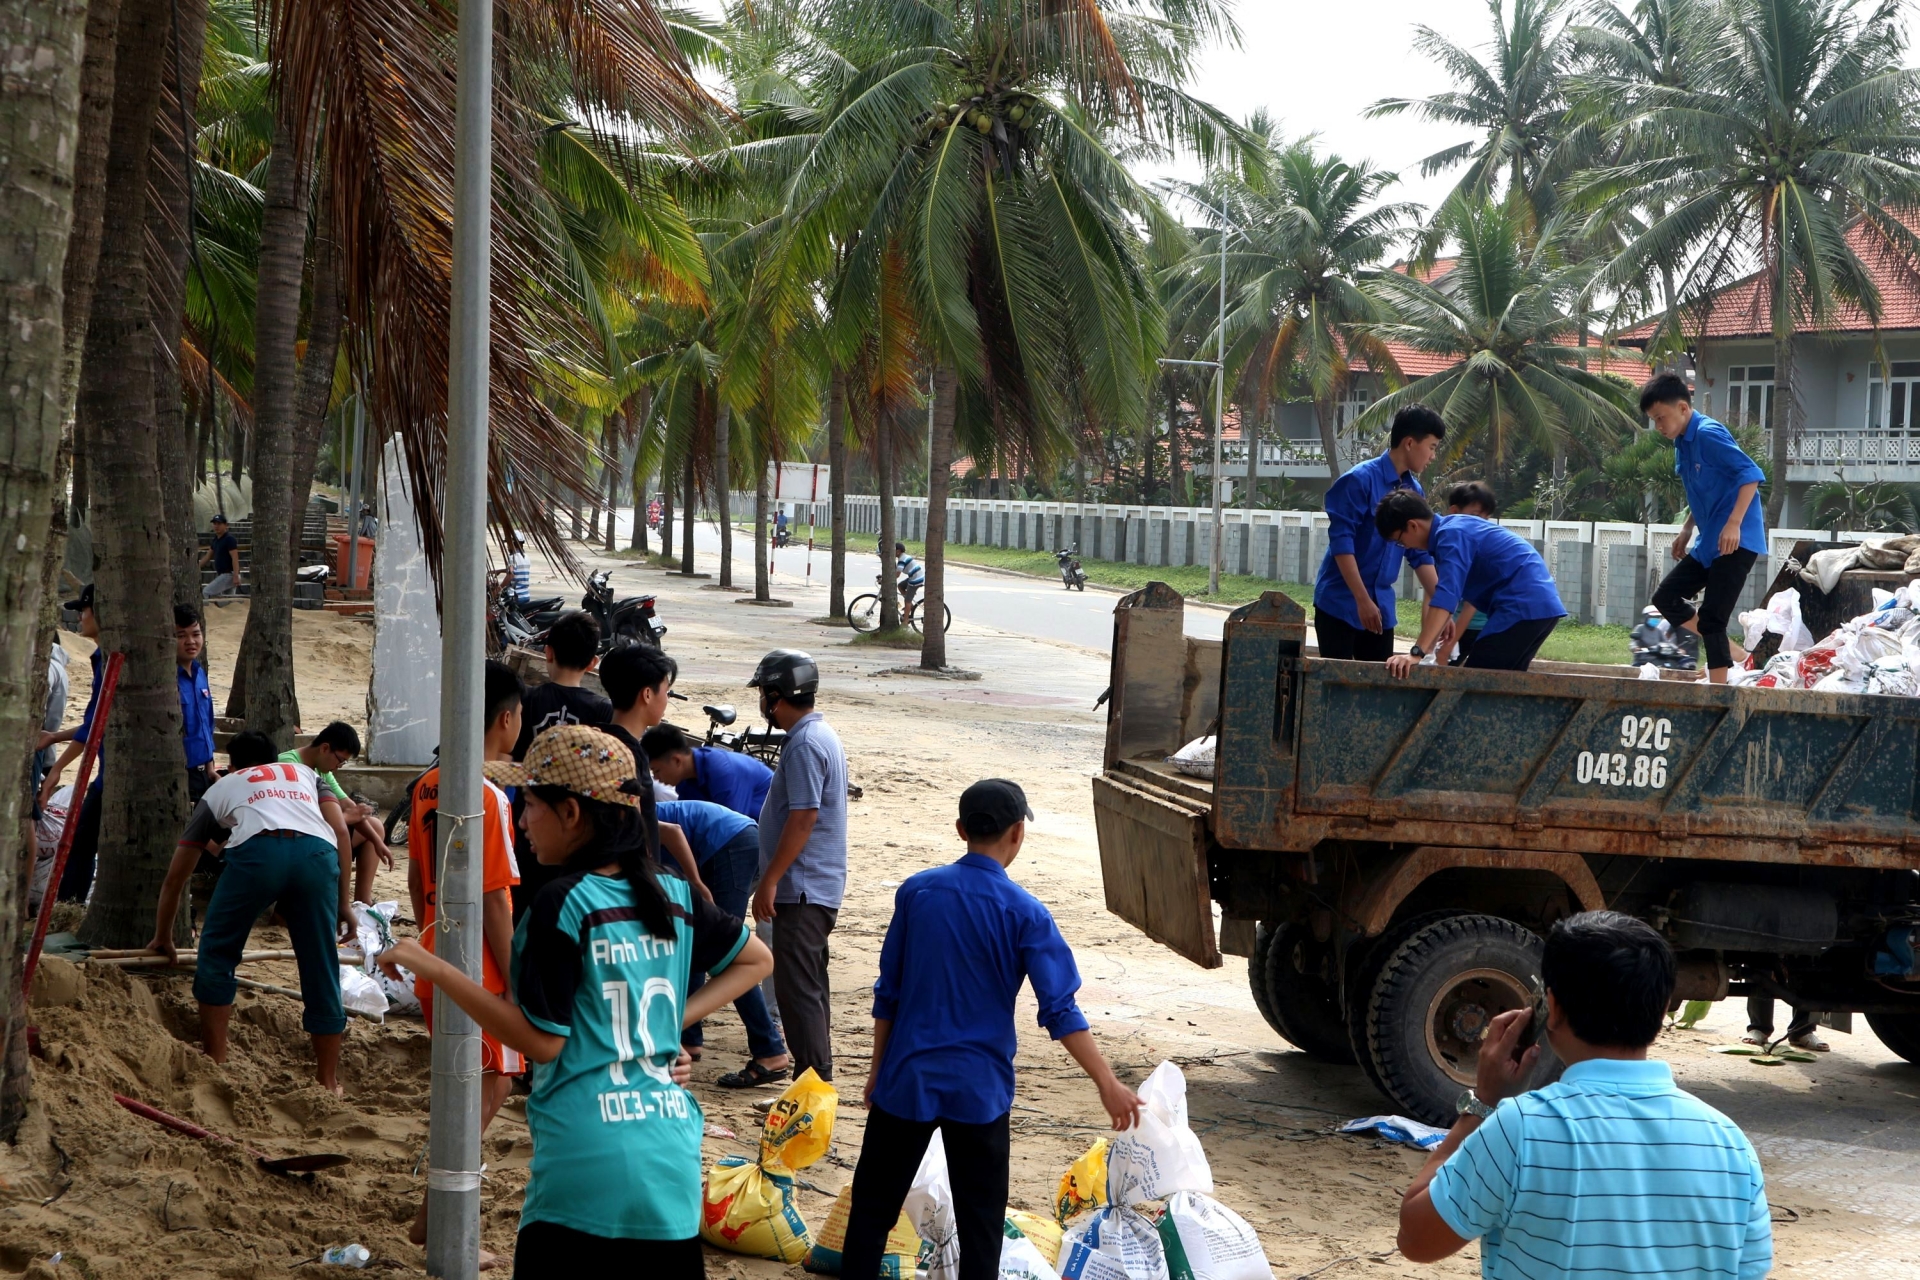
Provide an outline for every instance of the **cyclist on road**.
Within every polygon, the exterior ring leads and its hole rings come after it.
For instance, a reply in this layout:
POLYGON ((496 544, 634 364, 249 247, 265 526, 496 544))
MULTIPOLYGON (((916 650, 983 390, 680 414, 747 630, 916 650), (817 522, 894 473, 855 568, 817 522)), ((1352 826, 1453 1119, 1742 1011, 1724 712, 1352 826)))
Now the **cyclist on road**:
POLYGON ((906 612, 911 612, 914 606, 915 598, 924 587, 925 579, 924 568, 915 557, 908 554, 904 543, 896 542, 894 550, 897 558, 896 565, 900 579, 899 586, 906 612))

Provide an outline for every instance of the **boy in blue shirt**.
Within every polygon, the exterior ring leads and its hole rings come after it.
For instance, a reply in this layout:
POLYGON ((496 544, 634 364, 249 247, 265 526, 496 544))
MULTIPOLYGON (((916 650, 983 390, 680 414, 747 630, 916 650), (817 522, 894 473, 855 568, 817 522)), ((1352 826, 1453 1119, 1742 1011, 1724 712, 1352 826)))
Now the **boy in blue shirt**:
POLYGON ((1767 549, 1766 530, 1756 491, 1766 475, 1738 446, 1724 425, 1693 410, 1691 390, 1680 376, 1666 372, 1651 379, 1642 387, 1638 404, 1658 432, 1675 444, 1675 468, 1688 498, 1689 514, 1670 551, 1677 563, 1654 593, 1653 603, 1675 628, 1689 629, 1701 637, 1710 682, 1725 683, 1733 658, 1726 628, 1752 565, 1767 549), (1686 602, 1705 589, 1699 611, 1686 602))
MULTIPOLYGON (((1486 483, 1479 481, 1466 481, 1453 486, 1447 497, 1447 515, 1472 515, 1492 521, 1497 513, 1497 497, 1486 483)), ((1470 602, 1462 602, 1457 614, 1451 665, 1462 665, 1484 630, 1487 614, 1470 602)), ((1439 661, 1443 664, 1450 662, 1442 644, 1439 661)))
POLYGON ((856 1172, 842 1258, 842 1280, 876 1280, 884 1245, 934 1132, 941 1132, 954 1199, 959 1280, 991 1280, 998 1272, 1009 1176, 1009 1117, 1014 1095, 1015 1000, 1024 981, 1031 979, 1042 1024, 1093 1079, 1115 1129, 1129 1128, 1136 1119, 1141 1100, 1112 1074, 1074 1000, 1080 979, 1071 953, 1046 907, 1007 876, 1032 815, 1021 787, 1010 781, 987 778, 962 793, 956 829, 969 848, 959 861, 910 876, 898 889, 875 983, 873 1053, 864 1098, 870 1112, 856 1172))
MULTIPOLYGON (((1437 453, 1445 433, 1444 422, 1437 412, 1418 404, 1403 407, 1393 418, 1389 452, 1355 467, 1335 480, 1326 494, 1325 509, 1329 520, 1328 545, 1314 591, 1314 628, 1321 657, 1382 662, 1392 655, 1397 614, 1394 588, 1404 562, 1402 549, 1377 536, 1373 517, 1383 498, 1394 492, 1425 493, 1417 479, 1437 453)), ((1435 581, 1432 559, 1416 550, 1404 556, 1414 564, 1421 585, 1431 595, 1435 581)))
POLYGON ((1409 652, 1387 659, 1389 673, 1404 678, 1429 650, 1442 651, 1452 637, 1454 609, 1471 600, 1488 615, 1482 634, 1462 665, 1469 668, 1526 671, 1543 643, 1566 614, 1549 571, 1532 545, 1498 524, 1477 517, 1436 515, 1421 497, 1409 492, 1390 493, 1375 516, 1379 536, 1402 546, 1431 553, 1437 573, 1437 584, 1430 594, 1420 636, 1409 652))
POLYGON ((646 731, 640 739, 640 748, 647 757, 654 780, 675 788, 679 799, 710 801, 757 821, 773 776, 773 770, 758 759, 732 750, 694 745, 682 729, 670 724, 659 724, 646 731))

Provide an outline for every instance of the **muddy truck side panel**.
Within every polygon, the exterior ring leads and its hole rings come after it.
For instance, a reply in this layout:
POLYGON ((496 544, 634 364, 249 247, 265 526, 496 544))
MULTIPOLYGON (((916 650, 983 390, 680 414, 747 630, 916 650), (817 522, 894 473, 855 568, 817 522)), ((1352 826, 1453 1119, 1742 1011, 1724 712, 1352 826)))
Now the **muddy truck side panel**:
POLYGON ((1528 674, 1425 667, 1396 680, 1381 665, 1323 660, 1305 646, 1305 611, 1278 592, 1233 613, 1218 645, 1183 637, 1181 597, 1155 583, 1118 604, 1105 770, 1093 783, 1108 908, 1200 965, 1219 965, 1221 952, 1248 955, 1254 1000, 1281 1035, 1322 1058, 1358 1062, 1408 1113, 1446 1122, 1487 1020, 1533 999, 1540 934, 1571 911, 1611 907, 1644 918, 1669 937, 1681 962, 1680 998, 1771 995, 1839 1015, 1864 1011, 1892 1049, 1920 1059, 1920 980, 1911 945, 1920 921, 1919 700, 1638 680, 1616 668, 1539 664, 1528 674), (1218 724, 1215 778, 1187 778, 1163 758, 1218 724))

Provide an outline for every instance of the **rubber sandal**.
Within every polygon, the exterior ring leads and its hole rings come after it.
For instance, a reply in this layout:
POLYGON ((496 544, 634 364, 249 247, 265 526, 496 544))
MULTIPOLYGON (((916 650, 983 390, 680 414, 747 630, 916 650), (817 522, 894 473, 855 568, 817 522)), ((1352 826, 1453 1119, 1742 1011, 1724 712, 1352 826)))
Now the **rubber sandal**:
POLYGON ((1830 1052, 1831 1048, 1829 1044, 1814 1034, 1808 1033, 1790 1039, 1789 1043, 1792 1048, 1805 1052, 1818 1053, 1830 1052))
POLYGON ((742 1089, 759 1087, 787 1080, 789 1072, 787 1068, 770 1069, 751 1059, 742 1070, 721 1075, 716 1082, 719 1087, 731 1089, 742 1089))

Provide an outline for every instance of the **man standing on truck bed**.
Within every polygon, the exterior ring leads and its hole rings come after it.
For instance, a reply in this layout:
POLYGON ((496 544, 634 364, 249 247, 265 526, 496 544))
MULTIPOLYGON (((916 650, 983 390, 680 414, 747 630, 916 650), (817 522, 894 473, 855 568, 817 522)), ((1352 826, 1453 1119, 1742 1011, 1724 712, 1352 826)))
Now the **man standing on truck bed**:
MULTIPOLYGON (((1327 548, 1314 591, 1314 627, 1321 657, 1381 662, 1391 656, 1396 622, 1395 585, 1403 564, 1403 551, 1378 535, 1373 517, 1383 498, 1399 490, 1424 495, 1418 477, 1436 455, 1446 428, 1440 414, 1418 403, 1400 408, 1392 422, 1389 451, 1344 473, 1329 487, 1324 506, 1330 522, 1327 548)), ((1407 553, 1429 598, 1436 582, 1432 559, 1425 552, 1407 553)))
POLYGON ((1435 514, 1421 496, 1406 492, 1388 494, 1375 516, 1379 536, 1408 550, 1431 554, 1438 582, 1430 591, 1420 633, 1410 651, 1387 659, 1390 674, 1403 678, 1429 650, 1437 650, 1440 663, 1453 637, 1453 612, 1464 601, 1477 602, 1488 618, 1463 667, 1524 672, 1566 612, 1545 563, 1532 545, 1501 525, 1473 516, 1435 514))
POLYGON ((1657 431, 1676 445, 1676 468, 1688 500, 1689 514, 1670 551, 1677 563, 1654 593, 1653 602, 1676 629, 1685 628, 1701 637, 1710 682, 1724 683, 1733 660, 1726 627, 1752 564, 1768 550, 1764 521, 1756 493, 1765 473, 1740 449, 1724 425, 1694 410, 1691 390, 1680 376, 1668 373, 1654 376, 1641 389, 1638 403, 1657 431), (1698 612, 1686 601, 1704 588, 1705 594, 1698 612))

